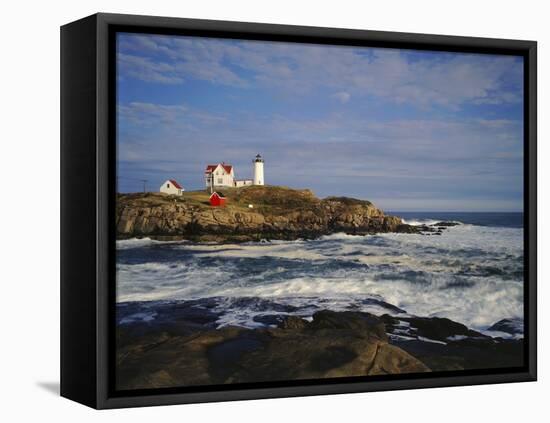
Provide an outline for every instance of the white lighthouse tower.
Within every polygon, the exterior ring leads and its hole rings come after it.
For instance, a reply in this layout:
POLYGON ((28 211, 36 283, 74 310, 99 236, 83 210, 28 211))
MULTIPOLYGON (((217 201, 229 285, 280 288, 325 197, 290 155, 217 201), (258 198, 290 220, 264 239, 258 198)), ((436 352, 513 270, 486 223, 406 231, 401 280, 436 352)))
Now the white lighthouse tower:
POLYGON ((254 173, 253 184, 256 185, 264 185, 264 161, 260 154, 257 154, 254 161, 254 173))

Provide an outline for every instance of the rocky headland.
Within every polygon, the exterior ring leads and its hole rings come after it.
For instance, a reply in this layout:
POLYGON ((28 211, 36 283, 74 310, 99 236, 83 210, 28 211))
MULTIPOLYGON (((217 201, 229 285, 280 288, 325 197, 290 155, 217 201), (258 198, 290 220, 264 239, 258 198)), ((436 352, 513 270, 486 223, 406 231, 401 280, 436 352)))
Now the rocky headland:
POLYGON ((116 216, 117 238, 148 237, 164 240, 176 240, 183 239, 199 242, 240 242, 278 239, 282 240, 309 239, 337 232, 359 235, 390 232, 440 234, 446 226, 444 221, 441 226, 421 228, 405 224, 400 217, 386 215, 369 201, 343 197, 318 198, 309 190, 299 190, 274 186, 253 186, 222 191, 228 201, 226 207, 211 207, 209 203, 209 193, 205 191, 184 192, 182 196, 173 196, 157 193, 119 194, 117 198, 116 216))

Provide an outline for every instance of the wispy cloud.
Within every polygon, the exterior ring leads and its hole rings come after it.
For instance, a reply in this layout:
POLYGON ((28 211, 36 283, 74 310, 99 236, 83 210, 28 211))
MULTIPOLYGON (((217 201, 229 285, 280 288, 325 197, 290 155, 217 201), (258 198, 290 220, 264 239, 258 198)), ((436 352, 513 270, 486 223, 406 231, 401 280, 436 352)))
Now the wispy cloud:
POLYGON ((125 67, 129 76, 146 81, 170 84, 181 83, 191 77, 217 84, 242 87, 258 84, 268 88, 298 93, 324 87, 335 92, 334 96, 343 103, 349 101, 351 92, 357 95, 376 96, 395 103, 407 103, 426 107, 433 105, 455 108, 466 102, 474 104, 492 104, 517 103, 522 99, 521 82, 522 64, 517 58, 491 55, 438 53, 410 52, 399 50, 368 48, 336 47, 302 44, 241 41, 182 37, 154 36, 125 36, 119 44, 119 60, 125 67))
POLYGON ((176 70, 175 66, 167 63, 159 62, 155 62, 149 58, 119 53, 117 59, 119 77, 129 77, 139 79, 148 82, 154 82, 166 84, 173 84, 182 83, 184 80, 176 70))
POLYGON ((251 177, 251 159, 259 150, 267 158, 266 177, 270 183, 314 188, 320 196, 340 193, 382 201, 381 206, 388 207, 383 199, 391 193, 394 201, 407 198, 413 190, 425 189, 435 198, 475 197, 480 189, 488 202, 492 197, 501 198, 503 192, 520 192, 522 184, 521 149, 522 122, 514 121, 468 119, 460 122, 445 120, 393 120, 385 122, 366 120, 358 116, 333 116, 320 120, 284 118, 278 115, 263 119, 239 114, 219 115, 193 109, 184 105, 173 106, 137 103, 119 106, 120 156, 127 169, 149 173, 150 178, 161 182, 175 172, 185 185, 192 188, 201 188, 203 167, 207 162, 226 161, 234 164, 239 177, 251 177), (170 158, 170 167, 162 162, 170 158))

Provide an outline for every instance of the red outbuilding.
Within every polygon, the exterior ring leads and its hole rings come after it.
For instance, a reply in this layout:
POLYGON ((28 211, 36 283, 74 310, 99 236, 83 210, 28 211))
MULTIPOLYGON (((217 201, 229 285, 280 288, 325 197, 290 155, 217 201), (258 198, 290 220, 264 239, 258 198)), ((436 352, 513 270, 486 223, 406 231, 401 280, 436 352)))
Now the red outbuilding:
POLYGON ((226 199, 222 193, 218 192, 213 192, 210 197, 210 205, 214 207, 221 207, 225 206, 226 202, 226 199))

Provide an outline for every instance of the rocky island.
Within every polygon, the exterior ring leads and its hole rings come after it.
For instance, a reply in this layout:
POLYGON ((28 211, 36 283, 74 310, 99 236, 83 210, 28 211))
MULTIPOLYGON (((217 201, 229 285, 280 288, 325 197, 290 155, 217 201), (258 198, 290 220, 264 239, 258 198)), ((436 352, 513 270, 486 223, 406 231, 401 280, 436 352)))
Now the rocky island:
POLYGON ((300 190, 275 186, 252 186, 236 189, 227 189, 223 193, 227 199, 226 207, 210 207, 208 191, 185 192, 180 196, 152 193, 118 194, 116 211, 117 238, 147 237, 164 240, 174 240, 185 239, 197 242, 240 242, 278 239, 282 240, 309 239, 337 232, 360 235, 389 232, 417 233, 420 229, 403 223, 401 218, 387 215, 368 201, 344 197, 317 198, 310 190, 300 190))

